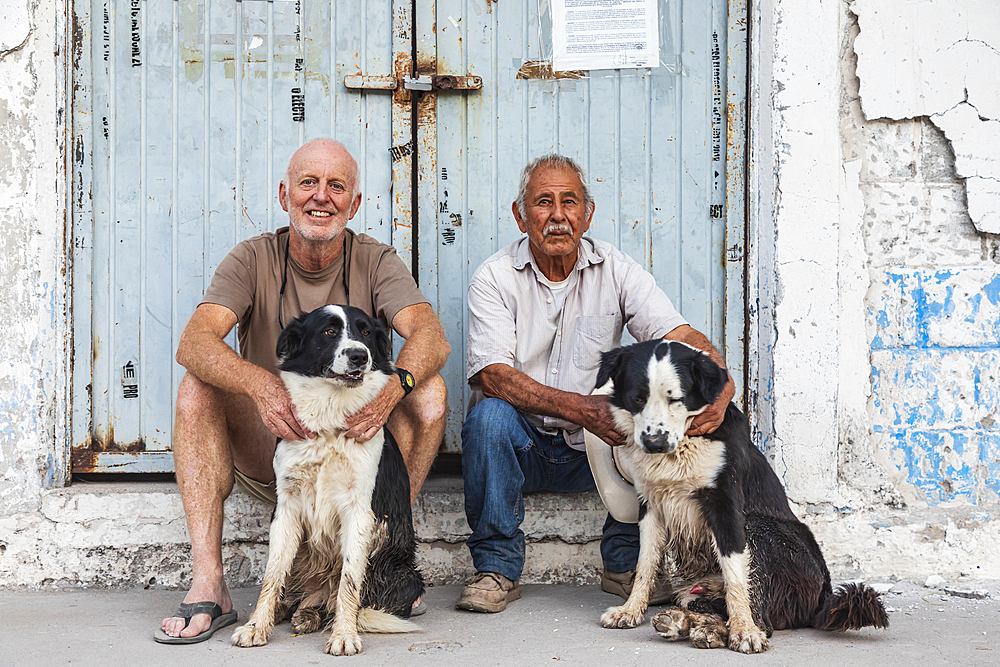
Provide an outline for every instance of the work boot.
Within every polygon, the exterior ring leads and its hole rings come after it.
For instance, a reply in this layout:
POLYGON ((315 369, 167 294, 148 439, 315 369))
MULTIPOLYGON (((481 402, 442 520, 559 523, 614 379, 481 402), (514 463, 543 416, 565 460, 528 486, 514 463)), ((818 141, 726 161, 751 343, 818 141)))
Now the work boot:
POLYGON ((464 589, 456 604, 456 608, 472 611, 492 613, 503 611, 508 603, 521 598, 521 593, 517 581, 512 581, 501 574, 490 572, 478 572, 472 581, 464 589))
MULTIPOLYGON (((601 589, 606 592, 618 595, 627 601, 632 592, 635 570, 622 573, 616 573, 605 568, 602 573, 601 584, 601 589)), ((650 594, 649 605, 657 605, 667 603, 673 599, 673 592, 672 587, 667 579, 661 575, 657 580, 655 585, 650 594)))

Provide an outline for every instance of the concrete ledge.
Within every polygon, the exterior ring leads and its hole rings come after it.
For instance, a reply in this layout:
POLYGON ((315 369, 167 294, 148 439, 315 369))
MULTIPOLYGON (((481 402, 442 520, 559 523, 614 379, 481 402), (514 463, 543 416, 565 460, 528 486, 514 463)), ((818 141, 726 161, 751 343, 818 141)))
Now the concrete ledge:
MULTIPOLYGON (((190 547, 177 485, 166 483, 92 483, 46 492, 40 511, 0 517, 0 588, 100 587, 105 588, 184 588, 190 582, 190 547)), ((988 557, 1000 542, 1000 519, 975 508, 939 506, 899 510, 827 511, 804 515, 822 546, 834 579, 882 577, 921 581, 936 573, 952 580, 1000 580, 1000 561, 988 557)), ((601 569, 599 540, 606 513, 597 494, 539 494, 525 497, 526 562, 523 583, 596 584, 601 569)), ((430 584, 464 583, 474 571, 464 542, 468 535, 461 482, 456 476, 430 479, 413 509, 420 565, 430 584)), ((257 585, 266 564, 270 507, 237 492, 226 503, 227 518, 224 528, 224 560, 229 584, 234 587, 257 585)), ((809 508, 796 508, 801 517, 809 508)))
MULTIPOLYGON (((0 588, 74 586, 97 587, 186 587, 190 579, 190 547, 180 496, 175 483, 83 483, 45 493, 39 512, 21 513, 0 519, 0 588)), ((528 540, 525 582, 595 583, 600 572, 599 539, 606 513, 596 492, 581 494, 533 494, 525 498, 525 521, 522 526, 528 540)), ((462 582, 474 572, 465 542, 469 532, 465 517, 461 478, 455 476, 430 479, 413 508, 420 564, 429 583, 440 584, 462 582)), ((236 587, 258 584, 266 562, 270 506, 237 492, 226 501, 223 554, 229 584, 236 587)))

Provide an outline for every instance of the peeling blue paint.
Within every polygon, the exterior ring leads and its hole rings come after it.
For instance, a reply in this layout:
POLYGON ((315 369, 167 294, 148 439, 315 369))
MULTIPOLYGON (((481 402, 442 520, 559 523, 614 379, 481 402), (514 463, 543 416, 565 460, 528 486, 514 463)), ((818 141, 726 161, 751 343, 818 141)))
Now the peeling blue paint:
POLYGON ((48 489, 53 488, 55 479, 56 465, 53 457, 50 452, 47 456, 46 464, 44 469, 43 488, 48 489))
POLYGON ((983 286, 983 291, 991 303, 996 306, 1000 306, 1000 274, 998 274, 992 281, 983 286))
POLYGON ((891 437, 894 449, 903 452, 907 481, 924 492, 930 505, 959 500, 976 505, 976 481, 973 469, 968 463, 963 463, 958 467, 945 462, 946 455, 953 454, 963 458, 970 448, 979 446, 969 444, 969 436, 976 437, 975 433, 955 431, 949 432, 929 431, 895 432, 891 437))
POLYGON ((884 310, 876 313, 875 318, 876 324, 883 329, 889 327, 889 321, 888 314, 884 310))
POLYGON ((890 270, 885 277, 885 287, 870 313, 871 330, 873 432, 888 439, 908 482, 923 492, 931 505, 959 500, 973 504, 1000 497, 1000 307, 1000 277, 994 268, 977 267, 929 271, 913 269, 890 270))

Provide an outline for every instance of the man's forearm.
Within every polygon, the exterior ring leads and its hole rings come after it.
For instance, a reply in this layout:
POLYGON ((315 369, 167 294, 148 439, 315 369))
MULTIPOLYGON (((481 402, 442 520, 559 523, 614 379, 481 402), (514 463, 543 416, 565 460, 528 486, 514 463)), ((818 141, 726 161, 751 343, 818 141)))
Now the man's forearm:
POLYGON ((699 331, 688 325, 684 325, 668 333, 665 338, 685 343, 703 351, 716 363, 725 370, 727 368, 723 357, 706 336, 699 331))
POLYGON ((473 377, 472 382, 478 385, 486 396, 502 399, 522 412, 562 419, 585 427, 597 417, 594 402, 587 396, 550 387, 538 382, 519 370, 505 364, 490 364, 473 377))
POLYGON ((241 394, 253 397, 254 390, 272 374, 262 368, 240 357, 227 343, 208 330, 182 334, 176 356, 177 361, 200 380, 230 393, 241 394))

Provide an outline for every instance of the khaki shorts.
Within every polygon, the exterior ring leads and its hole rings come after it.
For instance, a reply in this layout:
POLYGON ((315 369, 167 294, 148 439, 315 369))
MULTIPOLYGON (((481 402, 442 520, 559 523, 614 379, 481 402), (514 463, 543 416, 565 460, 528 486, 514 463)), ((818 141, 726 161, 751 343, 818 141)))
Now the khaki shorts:
POLYGON ((273 481, 267 484, 251 479, 234 467, 235 483, 238 488, 245 493, 250 496, 271 504, 275 506, 277 501, 276 490, 276 482, 273 481))

